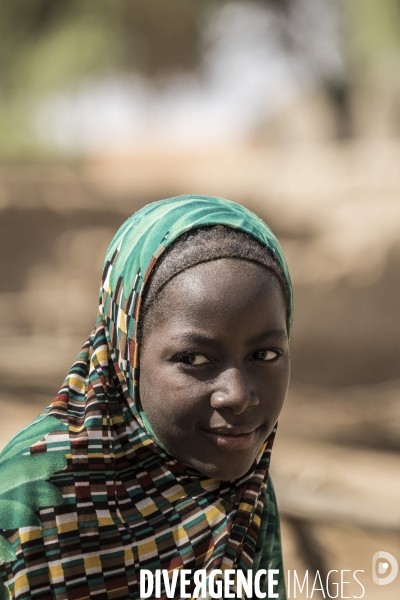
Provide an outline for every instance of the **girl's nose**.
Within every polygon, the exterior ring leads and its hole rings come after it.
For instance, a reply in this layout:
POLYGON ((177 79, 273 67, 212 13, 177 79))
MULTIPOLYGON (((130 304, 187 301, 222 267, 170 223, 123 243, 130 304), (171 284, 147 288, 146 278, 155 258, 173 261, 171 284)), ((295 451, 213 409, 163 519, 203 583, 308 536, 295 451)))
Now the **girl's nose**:
POLYGON ((249 408, 259 405, 259 399, 251 383, 243 372, 237 368, 232 368, 224 371, 217 380, 217 384, 211 396, 210 404, 215 409, 221 409, 225 408, 229 409, 235 414, 240 414, 249 408))

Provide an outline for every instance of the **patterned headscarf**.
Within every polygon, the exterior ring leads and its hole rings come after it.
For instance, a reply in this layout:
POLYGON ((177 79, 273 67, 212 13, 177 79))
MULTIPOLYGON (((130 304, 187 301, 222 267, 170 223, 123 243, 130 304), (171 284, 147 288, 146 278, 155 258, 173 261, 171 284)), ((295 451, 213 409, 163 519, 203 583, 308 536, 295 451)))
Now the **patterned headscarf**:
MULTIPOLYGON (((156 259, 184 232, 198 227, 222 224, 248 233, 268 248, 280 265, 291 290, 288 270, 277 240, 263 221, 241 206, 216 197, 183 196, 147 205, 124 223, 110 244, 105 261, 96 326, 79 354, 54 402, 36 421, 17 435, 0 455, 0 597, 49 599, 118 598, 140 598, 139 569, 206 569, 255 569, 260 552, 259 541, 275 511, 273 492, 267 484, 270 453, 275 429, 260 450, 252 470, 239 480, 228 482, 213 480, 178 462, 159 445, 143 421, 137 400, 138 376, 137 326, 142 292, 156 259)), ((277 540, 271 540, 271 556, 276 550, 277 540)))

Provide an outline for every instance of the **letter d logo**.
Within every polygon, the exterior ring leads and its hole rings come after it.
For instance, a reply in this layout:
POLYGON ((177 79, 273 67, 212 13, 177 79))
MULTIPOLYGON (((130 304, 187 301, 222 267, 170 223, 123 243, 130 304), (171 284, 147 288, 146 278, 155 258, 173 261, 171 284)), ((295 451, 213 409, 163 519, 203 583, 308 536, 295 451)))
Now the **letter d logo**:
POLYGON ((397 561, 394 556, 387 552, 383 551, 380 551, 375 553, 372 559, 372 577, 375 584, 380 585, 386 585, 392 582, 396 577, 398 573, 398 565, 397 561), (377 572, 381 575, 387 572, 390 563, 391 568, 391 572, 385 577, 378 577, 377 572), (377 569, 377 561, 380 559, 384 559, 388 562, 380 562, 377 569))

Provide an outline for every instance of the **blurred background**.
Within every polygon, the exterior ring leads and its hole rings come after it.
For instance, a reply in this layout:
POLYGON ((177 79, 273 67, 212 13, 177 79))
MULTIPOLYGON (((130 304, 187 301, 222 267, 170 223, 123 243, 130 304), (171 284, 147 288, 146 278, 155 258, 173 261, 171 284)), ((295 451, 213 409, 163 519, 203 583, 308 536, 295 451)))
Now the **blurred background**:
MULTIPOLYGON (((332 569, 365 570, 358 574, 368 600, 399 599, 400 577, 390 585, 377 587, 371 579, 371 555, 382 549, 400 559, 400 324, 400 0, 150 0, 1 0, 0 13, 0 447, 50 403, 95 321, 102 260, 113 234, 126 217, 150 201, 186 193, 218 195, 242 203, 264 218, 281 240, 293 276, 296 306, 292 344, 293 370, 291 391, 281 419, 273 460, 273 474, 282 515, 285 569, 296 569, 302 580, 307 568, 312 582, 317 568, 322 575, 332 569)), ((359 596, 363 592, 348 572, 344 595, 359 596)))

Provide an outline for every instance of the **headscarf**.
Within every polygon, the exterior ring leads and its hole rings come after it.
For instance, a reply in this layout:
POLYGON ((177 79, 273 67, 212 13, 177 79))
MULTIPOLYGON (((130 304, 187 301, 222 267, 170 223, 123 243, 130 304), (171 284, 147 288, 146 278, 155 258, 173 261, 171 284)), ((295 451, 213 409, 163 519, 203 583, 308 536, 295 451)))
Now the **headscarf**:
MULTIPOLYGON (((136 338, 142 291, 157 259, 179 236, 193 228, 222 224, 248 233, 268 248, 280 265, 290 288, 290 279, 279 243, 264 222, 242 206, 220 198, 199 196, 183 196, 146 205, 124 223, 110 244, 105 260, 96 326, 79 354, 54 402, 35 422, 20 432, 0 454, 0 560, 0 596, 31 599, 140 598, 139 569, 205 569, 209 574, 212 569, 252 569, 256 566, 261 532, 265 532, 275 509, 273 491, 267 486, 269 462, 275 429, 261 448, 252 469, 238 480, 227 482, 213 480, 174 459, 157 441, 143 418, 138 401, 138 347, 136 338)), ((271 553, 276 551, 276 539, 271 546, 271 553)))

